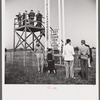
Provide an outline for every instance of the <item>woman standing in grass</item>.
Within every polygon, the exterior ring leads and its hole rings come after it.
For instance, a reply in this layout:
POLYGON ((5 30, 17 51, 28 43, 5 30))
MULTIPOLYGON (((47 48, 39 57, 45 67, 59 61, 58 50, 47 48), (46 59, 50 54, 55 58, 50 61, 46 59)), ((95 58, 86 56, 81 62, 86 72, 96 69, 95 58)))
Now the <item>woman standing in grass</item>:
POLYGON ((66 45, 64 47, 63 52, 64 60, 66 71, 66 79, 70 77, 70 78, 74 78, 75 80, 74 73, 74 67, 73 69, 74 61, 74 56, 75 54, 74 49, 71 45, 71 40, 69 39, 66 40, 66 45))

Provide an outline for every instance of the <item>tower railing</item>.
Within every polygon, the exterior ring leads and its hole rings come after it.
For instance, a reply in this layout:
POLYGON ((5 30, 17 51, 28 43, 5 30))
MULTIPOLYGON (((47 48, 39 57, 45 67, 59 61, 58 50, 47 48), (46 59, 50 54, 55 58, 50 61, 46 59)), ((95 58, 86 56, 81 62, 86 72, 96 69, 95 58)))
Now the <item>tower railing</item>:
MULTIPOLYGON (((18 28, 25 25, 33 25, 31 26, 38 27, 36 25, 38 24, 36 23, 41 23, 41 27, 44 28, 44 23, 45 25, 44 18, 45 17, 42 17, 42 21, 37 21, 36 19, 36 15, 33 20, 31 20, 34 24, 35 25, 30 24, 30 20, 28 17, 26 18, 27 17, 23 18, 22 16, 20 22, 17 17, 15 19, 14 17, 14 22, 15 28, 18 28)), ((25 15, 28 16, 28 14, 25 15)))

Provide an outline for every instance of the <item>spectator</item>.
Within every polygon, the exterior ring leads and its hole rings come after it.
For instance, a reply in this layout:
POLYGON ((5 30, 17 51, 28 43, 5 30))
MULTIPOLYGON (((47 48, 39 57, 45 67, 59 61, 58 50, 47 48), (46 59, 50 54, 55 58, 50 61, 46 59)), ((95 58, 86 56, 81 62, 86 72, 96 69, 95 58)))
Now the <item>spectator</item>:
POLYGON ((54 61, 54 57, 52 51, 51 47, 50 49, 49 47, 47 56, 48 68, 48 72, 51 73, 56 73, 56 71, 54 61))
POLYGON ((39 73, 43 73, 44 60, 44 56, 43 52, 44 54, 44 49, 42 47, 39 43, 37 40, 36 45, 34 52, 36 52, 37 59, 38 71, 39 73))
POLYGON ((84 79, 88 80, 88 59, 90 54, 89 49, 85 44, 85 40, 82 40, 81 42, 80 53, 80 57, 81 71, 81 75, 82 79, 84 79))
POLYGON ((66 79, 70 77, 74 79, 75 79, 74 74, 74 67, 73 69, 74 61, 74 53, 75 55, 74 49, 71 45, 71 41, 72 40, 68 39, 66 41, 65 47, 64 45, 63 52, 64 60, 66 71, 66 79))

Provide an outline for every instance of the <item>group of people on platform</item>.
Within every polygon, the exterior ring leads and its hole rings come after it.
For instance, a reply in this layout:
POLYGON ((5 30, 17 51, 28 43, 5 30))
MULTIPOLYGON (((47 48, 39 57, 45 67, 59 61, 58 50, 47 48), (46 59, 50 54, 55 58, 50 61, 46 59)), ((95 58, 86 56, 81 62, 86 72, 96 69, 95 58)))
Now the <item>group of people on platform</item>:
POLYGON ((39 10, 38 11, 36 15, 35 12, 34 13, 32 9, 29 13, 26 11, 22 14, 21 15, 20 11, 18 15, 16 15, 19 27, 25 25, 25 23, 31 25, 33 25, 34 26, 34 22, 36 21, 38 23, 35 25, 37 27, 41 27, 42 25, 42 19, 43 17, 39 10), (36 19, 35 18, 36 16, 36 19))
MULTIPOLYGON (((36 46, 34 51, 36 52, 37 60, 38 67, 38 71, 39 73, 43 73, 45 69, 46 70, 47 70, 48 73, 57 73, 57 69, 55 67, 54 55, 51 48, 48 48, 48 52, 46 56, 45 57, 45 53, 43 47, 38 43, 40 42, 36 42, 36 46), (46 66, 46 60, 47 62, 48 67, 44 67, 46 66), (46 69, 43 68, 48 68, 46 69)), ((82 40, 81 43, 81 47, 79 49, 79 53, 78 51, 79 55, 78 58, 80 59, 81 73, 81 78, 87 80, 88 80, 88 67, 91 67, 91 64, 89 64, 93 61, 92 56, 92 52, 89 46, 89 45, 86 44, 85 40, 82 40)), ((66 43, 63 48, 63 52, 62 55, 64 59, 64 64, 66 71, 66 79, 71 78, 75 79, 74 64, 74 59, 75 53, 74 49, 71 45, 71 41, 72 40, 68 39, 67 38, 66 43)))

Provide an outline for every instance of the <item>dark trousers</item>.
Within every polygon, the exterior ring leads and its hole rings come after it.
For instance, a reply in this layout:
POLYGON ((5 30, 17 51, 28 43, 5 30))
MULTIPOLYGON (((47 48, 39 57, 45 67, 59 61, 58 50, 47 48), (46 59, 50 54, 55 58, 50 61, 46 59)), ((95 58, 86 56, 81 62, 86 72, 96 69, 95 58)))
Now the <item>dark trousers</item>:
POLYGON ((41 27, 42 25, 42 23, 41 22, 37 22, 36 27, 41 27))
POLYGON ((88 60, 84 59, 80 59, 81 67, 81 75, 82 79, 86 79, 87 81, 88 77, 88 60))
POLYGON ((23 18, 24 22, 23 20, 23 25, 25 25, 25 20, 23 18))
POLYGON ((48 61, 48 71, 49 69, 51 74, 53 71, 54 70, 55 70, 54 60, 50 60, 52 61, 48 61))

